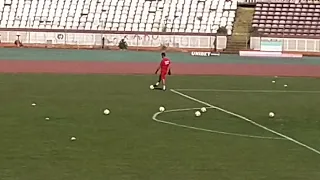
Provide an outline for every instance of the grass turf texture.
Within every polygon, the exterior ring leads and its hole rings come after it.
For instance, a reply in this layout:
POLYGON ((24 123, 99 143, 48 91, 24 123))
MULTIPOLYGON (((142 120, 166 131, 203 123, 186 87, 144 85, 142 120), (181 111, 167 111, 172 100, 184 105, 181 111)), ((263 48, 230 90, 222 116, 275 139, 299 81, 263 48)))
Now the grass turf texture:
MULTIPOLYGON (((60 180, 75 179, 79 180, 98 179, 151 179, 155 180, 172 179, 179 180, 198 179, 262 180, 268 179, 287 180, 297 179, 312 180, 320 178, 320 155, 291 142, 282 140, 265 140, 223 135, 186 129, 155 122, 151 118, 161 105, 169 109, 196 107, 202 107, 202 105, 170 92, 152 91, 147 88, 158 78, 154 76, 118 76, 96 75, 0 75, 1 104, 0 109, 0 180, 22 179, 27 180, 60 180), (112 113, 107 116, 103 115, 103 108, 109 108, 112 113), (69 141, 72 136, 78 137, 76 141, 69 141), (34 107, 30 106, 33 102, 38 104, 34 107), (48 122, 45 117, 51 117, 48 122)), ((245 116, 259 123, 303 142, 320 150, 319 114, 318 107, 320 103, 319 94, 295 93, 183 92, 188 95, 245 116), (272 120, 267 117, 270 110, 277 114, 272 120)), ((316 79, 308 78, 279 78, 275 84, 271 84, 272 78, 240 77, 210 77, 172 76, 168 82, 168 88, 235 89, 266 89, 283 90, 283 84, 288 84, 288 90, 319 90, 320 82, 316 79)), ((194 110, 182 112, 163 113, 157 117, 162 120, 215 130, 265 136, 275 136, 244 121, 211 109, 200 117, 194 117, 194 110)))

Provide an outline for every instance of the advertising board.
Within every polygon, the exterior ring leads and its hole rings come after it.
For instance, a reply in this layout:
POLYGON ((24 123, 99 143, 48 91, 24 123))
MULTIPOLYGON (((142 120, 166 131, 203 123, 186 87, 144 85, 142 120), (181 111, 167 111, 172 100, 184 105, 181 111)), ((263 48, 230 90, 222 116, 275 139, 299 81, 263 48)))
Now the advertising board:
POLYGON ((261 38, 260 44, 261 50, 262 51, 269 51, 278 52, 282 52, 283 46, 282 48, 283 43, 281 39, 271 38, 261 38))

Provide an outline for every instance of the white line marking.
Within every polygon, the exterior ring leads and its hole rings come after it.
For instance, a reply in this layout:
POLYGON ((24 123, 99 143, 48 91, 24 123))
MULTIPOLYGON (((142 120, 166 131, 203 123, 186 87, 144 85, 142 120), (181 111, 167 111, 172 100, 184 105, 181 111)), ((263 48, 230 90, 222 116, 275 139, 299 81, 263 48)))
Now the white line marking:
POLYGON ((314 94, 320 93, 320 91, 305 91, 299 90, 301 91, 287 90, 244 90, 238 89, 240 90, 224 89, 176 89, 174 90, 188 92, 188 91, 195 92, 231 92, 248 93, 316 93, 314 94))
MULTIPOLYGON (((201 131, 226 135, 230 135, 234 136, 250 138, 264 139, 275 140, 287 140, 287 139, 279 137, 273 137, 259 136, 251 135, 236 133, 232 133, 221 131, 213 130, 191 126, 175 123, 158 119, 157 116, 163 113, 176 112, 178 112, 187 111, 201 109, 199 108, 186 108, 184 109, 177 109, 167 110, 163 112, 158 112, 153 115, 152 119, 157 122, 165 124, 167 124, 179 127, 196 130, 201 131)), ((212 110, 212 107, 207 107, 205 107, 209 109, 211 108, 212 110)))
POLYGON ((309 146, 292 138, 278 132, 268 128, 250 119, 240 115, 224 109, 217 106, 212 105, 208 103, 192 97, 180 92, 173 89, 170 89, 171 93, 172 92, 188 99, 199 103, 205 105, 209 107, 211 107, 220 111, 228 114, 239 118, 252 124, 265 130, 275 134, 288 140, 292 142, 310 150, 320 155, 320 151, 309 146))

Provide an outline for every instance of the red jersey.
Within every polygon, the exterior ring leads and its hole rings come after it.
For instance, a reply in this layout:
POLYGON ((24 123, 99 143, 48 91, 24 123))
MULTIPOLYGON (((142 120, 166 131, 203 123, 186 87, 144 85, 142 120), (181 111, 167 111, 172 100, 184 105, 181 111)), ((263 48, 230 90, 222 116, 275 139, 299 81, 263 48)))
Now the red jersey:
POLYGON ((161 70, 161 72, 165 72, 165 74, 168 70, 171 63, 170 59, 166 57, 164 57, 161 62, 160 64, 161 70))

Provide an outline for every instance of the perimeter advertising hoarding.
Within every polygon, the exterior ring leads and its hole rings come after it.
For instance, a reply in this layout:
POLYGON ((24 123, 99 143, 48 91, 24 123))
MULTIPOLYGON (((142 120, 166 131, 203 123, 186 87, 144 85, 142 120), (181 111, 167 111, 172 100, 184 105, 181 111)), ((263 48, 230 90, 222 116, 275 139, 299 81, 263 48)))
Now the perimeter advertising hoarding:
POLYGON ((241 56, 248 57, 272 57, 289 58, 302 58, 303 56, 302 54, 292 53, 287 53, 277 52, 273 51, 273 52, 268 51, 270 52, 264 51, 239 51, 239 55, 241 56))
POLYGON ((283 43, 281 39, 269 38, 261 38, 260 43, 260 47, 261 49, 259 50, 264 51, 266 51, 281 52, 283 48, 282 45, 283 43))
POLYGON ((220 53, 212 52, 191 52, 191 54, 189 55, 194 56, 204 56, 202 57, 211 56, 220 56, 220 53))

